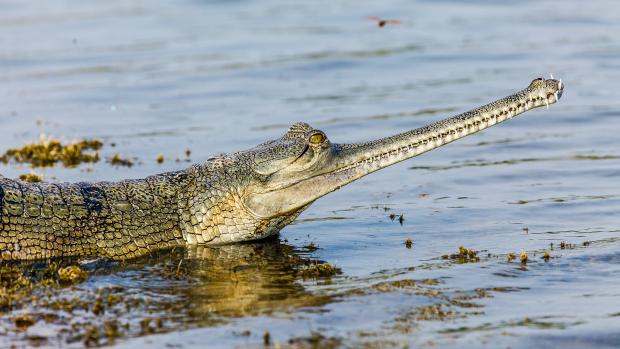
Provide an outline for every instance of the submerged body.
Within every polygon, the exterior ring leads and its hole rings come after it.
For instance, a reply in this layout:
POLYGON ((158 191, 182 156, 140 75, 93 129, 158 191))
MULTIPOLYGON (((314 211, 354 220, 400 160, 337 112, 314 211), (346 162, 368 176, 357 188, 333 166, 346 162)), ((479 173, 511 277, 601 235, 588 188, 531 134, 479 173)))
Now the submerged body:
POLYGON ((557 102, 563 91, 562 81, 536 79, 525 89, 487 105, 429 125, 393 136, 361 144, 335 144, 330 142, 322 131, 317 130, 304 123, 295 123, 282 138, 258 145, 253 149, 211 158, 206 162, 182 171, 161 174, 144 179, 115 182, 62 184, 28 183, 0 177, 0 260, 22 259, 28 260, 68 256, 98 256, 120 259, 133 258, 161 248, 190 244, 218 244, 260 239, 275 234, 292 221, 315 200, 367 174, 433 149, 501 122, 528 110, 557 102))

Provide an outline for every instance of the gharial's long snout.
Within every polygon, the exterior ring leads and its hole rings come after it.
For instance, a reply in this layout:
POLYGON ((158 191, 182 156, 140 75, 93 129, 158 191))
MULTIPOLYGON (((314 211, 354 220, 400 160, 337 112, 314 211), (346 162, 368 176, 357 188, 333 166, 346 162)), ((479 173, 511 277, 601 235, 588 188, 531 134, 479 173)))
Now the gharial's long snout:
POLYGON ((319 166, 313 171, 303 171, 289 179, 285 185, 278 186, 274 189, 253 194, 248 201, 248 206, 259 216, 271 216, 296 211, 317 199, 349 183, 366 175, 391 165, 421 154, 509 119, 531 109, 556 103, 561 98, 564 86, 560 80, 539 78, 532 81, 528 87, 511 95, 483 106, 423 127, 392 136, 358 144, 331 144, 319 166))
POLYGON ((351 176, 352 180, 398 162, 418 155, 469 135, 480 131, 532 109, 556 103, 562 96, 564 85, 561 80, 537 78, 531 82, 528 87, 511 95, 470 111, 433 123, 429 125, 393 136, 361 144, 347 145, 341 145, 337 156, 339 160, 334 172, 346 176, 351 176))

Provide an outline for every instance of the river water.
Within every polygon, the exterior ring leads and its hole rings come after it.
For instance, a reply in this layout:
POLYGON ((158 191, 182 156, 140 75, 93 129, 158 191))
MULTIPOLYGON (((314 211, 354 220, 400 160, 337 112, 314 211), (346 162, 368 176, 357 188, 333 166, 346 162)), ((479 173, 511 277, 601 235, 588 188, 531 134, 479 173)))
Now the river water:
MULTIPOLYGON (((134 167, 114 167, 104 161, 71 169, 59 167, 38 170, 49 181, 92 181, 131 178, 187 167, 184 151, 191 148, 191 162, 201 162, 214 154, 244 149, 281 135, 293 121, 305 121, 324 131, 333 142, 354 142, 391 135, 473 108, 521 89, 538 76, 562 77, 566 87, 562 101, 548 109, 534 110, 514 120, 366 177, 318 201, 275 239, 259 243, 172 252, 125 265, 93 263, 84 265, 92 274, 86 282, 59 292, 53 297, 86 298, 106 288, 144 305, 117 309, 96 317, 89 313, 63 313, 53 321, 40 321, 25 331, 14 330, 9 319, 22 309, 1 315, 0 344, 80 347, 84 342, 67 334, 75 323, 116 319, 126 325, 120 338, 98 341, 121 348, 261 347, 265 345, 300 347, 511 347, 616 348, 620 342, 620 88, 620 8, 616 1, 403 1, 125 1, 86 2, 61 0, 38 2, 6 0, 0 4, 0 150, 23 145, 45 134, 63 139, 96 138, 104 140, 103 158, 117 153, 135 160, 134 167), (328 279, 302 279, 290 265, 297 260, 323 260, 342 269, 342 274, 328 279), (479 251, 480 261, 468 263, 441 257, 458 252, 459 245, 479 251), (381 27, 368 16, 400 20, 381 27), (140 327, 141 320, 162 318, 157 327, 140 327), (528 264, 519 263, 520 252, 528 252, 528 264), (154 161, 160 152, 167 159, 162 165, 154 161), (508 263, 509 252, 518 257, 508 263)), ((1 174, 12 178, 31 171, 26 165, 0 165, 1 174)))

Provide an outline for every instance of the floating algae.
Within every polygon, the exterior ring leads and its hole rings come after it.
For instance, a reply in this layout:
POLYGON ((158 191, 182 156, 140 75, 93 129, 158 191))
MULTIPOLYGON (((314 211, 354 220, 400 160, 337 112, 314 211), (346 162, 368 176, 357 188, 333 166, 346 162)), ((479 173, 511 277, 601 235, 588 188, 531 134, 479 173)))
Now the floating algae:
POLYGON ((316 262, 303 267, 299 270, 299 274, 303 279, 320 278, 328 278, 342 273, 341 269, 338 268, 328 263, 324 263, 316 262))
POLYGON ((19 179, 25 182, 34 183, 42 182, 43 180, 43 176, 33 172, 26 174, 19 175, 19 179))
POLYGON ((442 256, 442 259, 448 259, 460 262, 460 263, 479 262, 481 258, 478 256, 478 252, 472 249, 468 249, 462 246, 459 247, 459 252, 454 254, 446 255, 442 256))
POLYGON ((405 243, 404 243, 407 249, 411 249, 412 247, 412 240, 409 238, 408 237, 405 241, 405 243))
POLYGON ((161 153, 157 155, 156 160, 157 163, 162 164, 165 160, 165 156, 161 153))
POLYGON ((65 284, 73 284, 78 283, 84 281, 88 278, 88 272, 84 271, 77 266, 70 266, 58 269, 58 274, 59 282, 65 284))
POLYGON ((130 167, 134 164, 132 160, 127 158, 123 158, 117 153, 107 160, 111 165, 118 166, 123 166, 130 167))
POLYGON ((63 144, 60 140, 53 138, 47 138, 42 135, 37 143, 30 143, 21 148, 10 149, 0 156, 0 161, 7 163, 11 160, 20 163, 27 163, 34 167, 48 167, 53 166, 57 163, 61 163, 66 167, 74 167, 82 163, 94 163, 99 161, 99 154, 98 150, 102 147, 103 143, 95 139, 86 139, 63 144))
POLYGON ((527 264, 528 260, 528 256, 527 252, 523 250, 520 255, 520 259, 522 264, 527 264))

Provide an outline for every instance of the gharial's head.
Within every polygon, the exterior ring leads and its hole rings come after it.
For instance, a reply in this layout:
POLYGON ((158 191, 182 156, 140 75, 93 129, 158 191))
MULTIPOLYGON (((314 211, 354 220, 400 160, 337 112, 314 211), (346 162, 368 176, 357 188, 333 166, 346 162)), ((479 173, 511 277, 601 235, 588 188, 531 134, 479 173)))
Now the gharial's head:
POLYGON ((333 144, 324 132, 316 129, 305 123, 295 123, 281 138, 263 143, 252 149, 236 153, 232 165, 237 161, 244 164, 243 185, 238 186, 235 205, 239 210, 239 215, 246 214, 252 217, 249 221, 265 223, 253 234, 247 231, 245 236, 232 239, 234 241, 255 239, 274 233, 293 220, 302 211, 319 198, 365 175, 406 159, 420 154, 513 117, 527 110, 557 102, 561 96, 563 89, 563 82, 553 79, 546 80, 540 78, 534 80, 526 89, 482 107, 430 125, 393 136, 359 144, 333 144))

